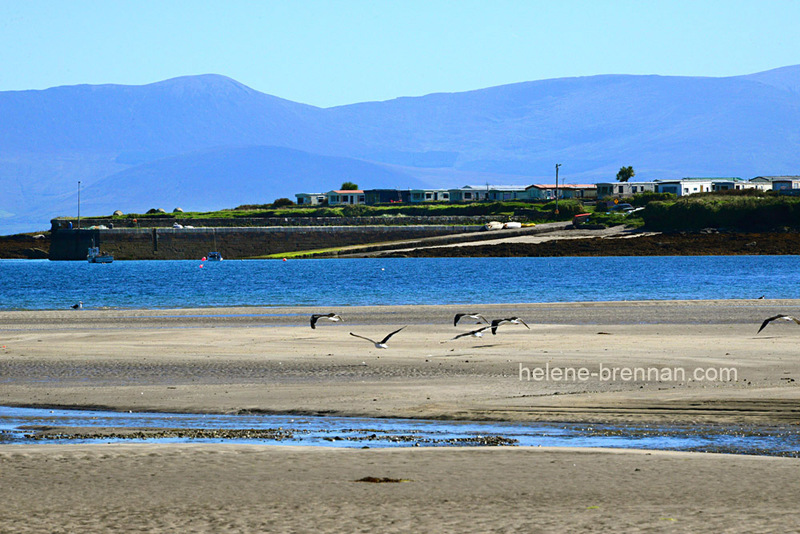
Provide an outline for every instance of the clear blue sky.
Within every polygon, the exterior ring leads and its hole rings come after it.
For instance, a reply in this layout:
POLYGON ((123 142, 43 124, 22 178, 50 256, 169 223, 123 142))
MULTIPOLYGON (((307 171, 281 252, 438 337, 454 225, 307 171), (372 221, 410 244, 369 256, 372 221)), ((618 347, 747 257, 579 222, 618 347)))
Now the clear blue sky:
POLYGON ((747 74, 800 63, 800 0, 586 1, 556 0, 417 1, 231 0, 0 0, 0 91, 34 89, 85 83, 144 84, 184 75, 215 73, 229 76, 257 90, 280 97, 322 107, 438 92, 456 92, 523 81, 600 74, 641 74, 719 76, 747 74))

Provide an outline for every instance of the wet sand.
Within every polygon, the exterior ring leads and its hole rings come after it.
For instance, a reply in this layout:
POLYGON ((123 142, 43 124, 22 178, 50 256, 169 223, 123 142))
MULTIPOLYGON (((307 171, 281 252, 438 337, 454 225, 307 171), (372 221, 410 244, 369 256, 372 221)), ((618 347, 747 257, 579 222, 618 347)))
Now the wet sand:
MULTIPOLYGON (((776 313, 799 314, 799 301, 751 300, 735 301, 520 304, 481 306, 409 306, 336 309, 264 308, 181 310, 97 310, 0 313, 0 405, 82 407, 134 410, 235 413, 244 411, 398 417, 607 422, 797 424, 800 413, 800 327, 792 323, 772 324, 756 336, 761 320, 776 313), (587 380, 527 380, 526 371, 583 368, 590 373, 606 369, 684 369, 687 379, 587 380), (449 339, 474 325, 451 325, 456 311, 480 311, 490 319, 518 315, 531 326, 503 325, 494 337, 449 339), (350 331, 376 339, 406 324, 383 351, 349 335, 350 331), (735 368, 735 380, 696 380, 692 372, 735 368), (311 312, 340 311, 346 323, 307 324, 311 312)), ((135 530, 348 531, 458 530, 463 531, 573 530, 596 531, 783 531, 798 527, 794 506, 800 496, 800 460, 720 455, 508 448, 478 449, 337 450, 227 445, 47 445, 0 446, 0 473, 1 523, 11 531, 135 530), (365 476, 408 479, 412 482, 377 484, 352 482, 365 476)))
POLYGON ((725 455, 585 449, 340 449, 222 445, 187 445, 9 446, 0 448, 0 519, 4 532, 443 532, 788 532, 800 528, 796 507, 799 495, 800 462, 791 459, 725 455), (401 480, 387 483, 356 482, 367 477, 401 480))

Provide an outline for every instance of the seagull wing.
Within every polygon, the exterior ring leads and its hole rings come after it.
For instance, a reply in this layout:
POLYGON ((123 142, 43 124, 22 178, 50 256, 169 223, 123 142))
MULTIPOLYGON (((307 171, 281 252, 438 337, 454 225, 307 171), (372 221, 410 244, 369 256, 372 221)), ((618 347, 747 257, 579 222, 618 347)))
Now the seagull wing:
POLYGON ((481 328, 464 333, 458 335, 451 339, 454 340, 463 337, 467 336, 471 336, 488 329, 492 327, 486 326, 481 328))
POLYGON ((316 314, 315 314, 311 316, 310 321, 310 325, 312 329, 313 329, 317 328, 315 327, 316 323, 321 316, 322 315, 316 314))
POLYGON ((404 326, 399 329, 392 332, 387 335, 381 342, 381 344, 385 344, 392 336, 407 327, 408 326, 404 326))
POLYGON ((490 324, 488 320, 483 316, 480 314, 476 314, 476 317, 484 322, 488 325, 490 324))
POLYGON ((765 319, 761 325, 761 326, 758 331, 757 334, 762 330, 772 321, 784 317, 784 315, 780 314, 775 316, 765 319))
POLYGON ((793 320, 796 324, 800 325, 800 319, 797 318, 793 316, 789 316, 787 315, 786 317, 791 320, 793 320))
POLYGON ((474 333, 472 332, 464 332, 466 333, 462 333, 455 336, 448 341, 450 341, 458 339, 462 337, 468 336, 474 333))
POLYGON ((363 339, 369 341, 374 344, 376 344, 377 343, 373 340, 369 338, 355 334, 351 332, 350 331, 350 335, 355 337, 363 339))
POLYGON ((457 326, 457 324, 462 317, 466 315, 465 313, 456 313, 454 319, 454 323, 453 321, 454 326, 457 326))
POLYGON ((517 321, 525 326, 526 326, 526 328, 530 329, 530 328, 522 319, 518 318, 517 321))

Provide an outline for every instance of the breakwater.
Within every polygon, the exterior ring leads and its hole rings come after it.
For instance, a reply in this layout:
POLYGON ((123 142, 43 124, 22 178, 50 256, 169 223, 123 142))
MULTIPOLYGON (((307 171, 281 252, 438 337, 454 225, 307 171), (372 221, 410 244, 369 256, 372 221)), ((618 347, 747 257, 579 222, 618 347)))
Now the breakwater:
POLYGON ((225 259, 237 259, 257 257, 267 255, 361 244, 420 239, 424 238, 478 232, 483 227, 474 225, 415 225, 393 226, 382 225, 360 226, 269 226, 247 227, 145 228, 95 228, 73 229, 58 227, 54 222, 49 255, 51 260, 85 260, 88 248, 94 245, 111 254, 118 260, 145 259, 198 259, 213 251, 219 251, 225 259))
POLYGON ((85 229, 94 227, 129 228, 171 228, 176 224, 183 226, 212 228, 227 227, 320 226, 418 226, 447 225, 461 226, 468 225, 482 225, 490 221, 508 222, 513 221, 524 221, 521 217, 500 214, 471 216, 363 216, 341 217, 240 217, 184 218, 177 214, 155 215, 81 218, 79 225, 77 218, 63 217, 51 219, 52 230, 63 228, 81 228, 85 229))

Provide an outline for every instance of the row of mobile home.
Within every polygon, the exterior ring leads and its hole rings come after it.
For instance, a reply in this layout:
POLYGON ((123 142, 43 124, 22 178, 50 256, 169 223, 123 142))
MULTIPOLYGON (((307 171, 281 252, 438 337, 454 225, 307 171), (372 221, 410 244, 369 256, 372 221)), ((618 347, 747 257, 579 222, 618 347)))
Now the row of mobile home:
POLYGON ((299 193, 295 195, 298 205, 320 205, 326 203, 331 206, 344 205, 371 205, 400 202, 407 203, 440 202, 463 203, 483 201, 545 201, 554 200, 558 191, 558 199, 569 199, 590 200, 610 198, 625 198, 645 192, 670 193, 680 196, 717 191, 747 189, 790 191, 795 189, 800 194, 800 176, 760 176, 749 180, 736 177, 688 178, 642 182, 603 182, 595 184, 553 184, 511 185, 469 185, 452 189, 409 189, 335 190, 324 193, 299 193))
POLYGON ((593 184, 564 184, 559 186, 544 184, 535 184, 527 186, 512 185, 504 186, 468 185, 460 188, 450 189, 413 189, 405 190, 385 189, 363 190, 335 190, 324 193, 296 193, 297 204, 311 206, 326 203, 331 206, 355 204, 371 205, 397 202, 408 203, 439 202, 464 203, 483 201, 512 201, 555 200, 557 190, 559 199, 577 198, 583 200, 592 200, 597 198, 597 187, 593 184))
POLYGON ((670 193, 680 196, 684 196, 699 193, 746 189, 769 190, 783 190, 800 189, 800 176, 761 176, 748 180, 736 177, 696 178, 686 178, 671 180, 656 180, 648 182, 608 182, 596 184, 597 188, 597 198, 602 199, 611 197, 624 198, 645 192, 670 193))

